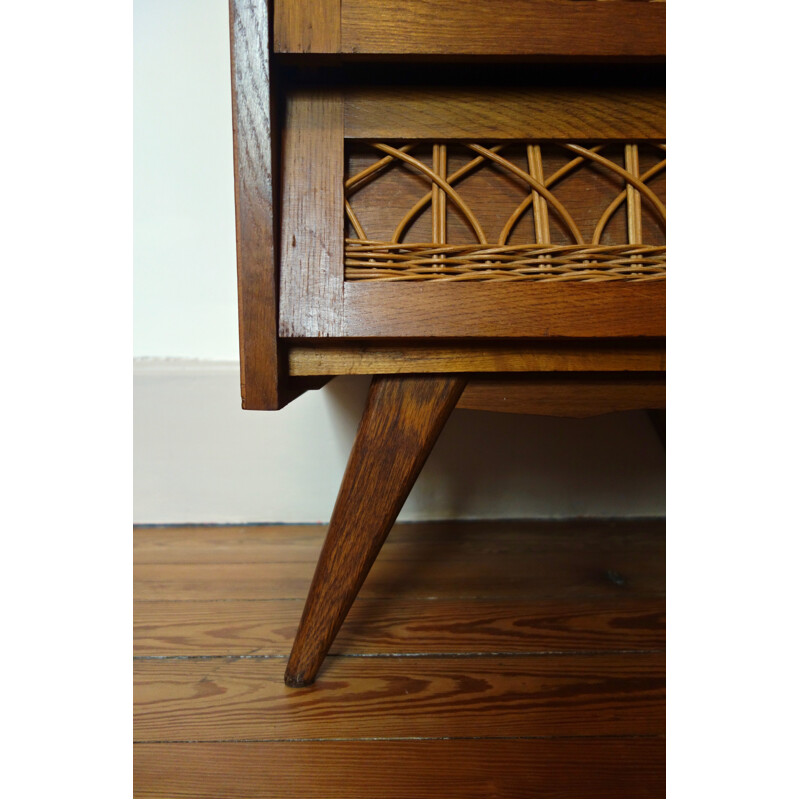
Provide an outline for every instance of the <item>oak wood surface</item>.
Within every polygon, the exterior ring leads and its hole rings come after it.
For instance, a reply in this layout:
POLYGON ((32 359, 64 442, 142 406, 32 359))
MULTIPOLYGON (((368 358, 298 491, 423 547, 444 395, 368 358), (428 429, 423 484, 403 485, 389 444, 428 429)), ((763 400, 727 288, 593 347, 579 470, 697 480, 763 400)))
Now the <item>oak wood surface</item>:
POLYGON ((274 48, 276 52, 325 53, 338 52, 340 45, 340 0, 273 0, 274 16, 274 48))
POLYGON ((665 333, 665 287, 663 283, 565 284, 486 283, 454 284, 427 282, 423 284, 350 282, 344 285, 344 315, 338 335, 357 337, 463 337, 468 338, 495 337, 663 337, 665 333))
POLYGON ((294 94, 287 104, 282 144, 282 216, 279 332, 281 336, 305 336, 336 335, 342 313, 343 251, 343 181, 342 112, 341 99, 337 92, 308 90, 294 94))
POLYGON ((286 684, 292 686, 304 686, 314 681, 317 671, 363 583, 416 479, 463 389, 465 380, 458 376, 376 376, 372 381, 366 405, 345 472, 286 670, 286 684))
POLYGON ((457 729, 461 737, 619 735, 634 729, 645 735, 661 735, 664 727, 664 653, 633 653, 621 664, 618 656, 608 654, 528 656, 501 656, 491 659, 428 657, 337 658, 325 662, 314 686, 294 690, 284 685, 285 659, 268 658, 177 660, 136 660, 134 667, 134 741, 206 741, 283 738, 445 737, 457 729))
POLYGON ((618 374, 596 375, 575 374, 567 376, 499 377, 474 379, 469 382, 459 402, 459 407, 468 409, 573 417, 583 417, 625 410, 664 408, 666 403, 666 389, 664 376, 643 375, 638 377, 622 376, 618 374))
POLYGON ((344 115, 344 135, 351 138, 409 140, 432 139, 464 139, 481 141, 510 139, 579 140, 663 140, 666 134, 664 86, 550 85, 513 86, 437 85, 434 74, 428 86, 401 84, 391 85, 352 84, 343 89, 344 115))
POLYGON ((281 383, 277 339, 275 196, 273 160, 272 101, 270 90, 269 27, 267 3, 252 3, 245 0, 230 0, 230 28, 237 256, 240 352, 240 361, 243 407, 250 409, 276 409, 286 401, 281 383))
MULTIPOLYGON (((465 3, 461 0, 341 0, 341 53, 376 54, 518 55, 636 57, 657 57, 665 54, 665 8, 663 3, 600 2, 574 2, 570 0, 494 0, 490 2, 465 3)), ((283 52, 299 52, 300 43, 286 42, 283 52)))
MULTIPOLYGON (((283 214, 280 333, 284 337, 617 337, 664 336, 664 287, 653 283, 575 284, 478 283, 375 284, 370 282, 341 282, 343 214, 340 165, 345 122, 365 125, 351 130, 352 135, 422 138, 435 135, 443 124, 446 135, 492 137, 486 132, 524 139, 533 124, 542 135, 558 138, 662 139, 665 133, 663 91, 659 85, 591 84, 569 83, 534 88, 407 86, 391 75, 365 87, 362 83, 302 84, 288 92, 283 214), (503 129, 492 129, 493 118, 503 129)), ((413 181, 385 186, 383 177, 358 191, 358 214, 372 239, 386 236, 425 190, 413 181)), ((610 177, 591 167, 578 170, 557 185, 584 236, 591 235, 599 216, 620 189, 610 177)), ((495 236, 518 202, 513 190, 531 191, 492 169, 483 169, 465 181, 469 199, 495 236), (501 197, 509 189, 511 200, 501 197)), ((664 242, 660 219, 651 219, 650 203, 644 203, 643 234, 651 245, 664 242)), ((624 208, 607 226, 612 241, 627 241, 624 208)), ((554 223, 554 243, 573 240, 554 223)), ((458 242, 459 215, 449 214, 448 243, 452 221, 458 242)), ((359 158, 348 155, 348 171, 358 171, 359 158)), ((663 175, 655 175, 656 191, 663 191, 663 175)), ((366 165, 377 155, 360 157, 366 165)), ((424 213, 417 222, 425 227, 424 213)))
POLYGON ((618 798, 664 797, 664 739, 660 737, 554 738, 471 740, 457 739, 416 741, 144 743, 134 744, 134 797, 349 797, 423 798, 432 797, 481 798, 491 797, 618 798))
POLYGON ((511 343, 454 341, 436 345, 411 341, 376 342, 355 340, 293 341, 286 343, 289 371, 293 375, 388 374, 430 372, 479 372, 664 371, 666 358, 663 341, 656 339, 651 342, 609 342, 599 341, 557 342, 552 340, 532 342, 519 341, 511 343))

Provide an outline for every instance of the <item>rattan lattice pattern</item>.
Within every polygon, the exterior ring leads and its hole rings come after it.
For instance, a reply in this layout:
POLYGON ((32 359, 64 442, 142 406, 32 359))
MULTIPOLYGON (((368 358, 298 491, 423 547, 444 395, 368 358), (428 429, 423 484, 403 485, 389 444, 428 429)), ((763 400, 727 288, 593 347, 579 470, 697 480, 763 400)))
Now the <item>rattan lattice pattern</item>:
POLYGON ((540 144, 526 144, 527 170, 500 155, 504 146, 467 145, 476 157, 447 175, 447 144, 432 144, 432 166, 411 154, 416 145, 370 144, 384 156, 348 179, 345 184, 345 211, 356 236, 345 241, 345 280, 398 281, 444 280, 449 281, 645 281, 666 279, 666 247, 642 242, 642 201, 647 202, 663 224, 666 217, 664 204, 646 182, 666 169, 665 157, 640 174, 638 144, 624 145, 624 166, 602 155, 603 145, 588 147, 577 144, 560 144, 575 157, 545 178, 540 144), (430 181, 431 187, 400 220, 390 241, 369 239, 348 198, 388 168, 399 163, 430 181), (526 195, 506 221, 497 242, 489 242, 477 217, 455 187, 460 180, 488 161, 525 185, 526 195), (624 188, 613 197, 598 218, 590 241, 586 242, 571 214, 550 188, 585 163, 604 169, 621 179, 624 188), (473 244, 447 243, 447 202, 453 205, 468 223, 477 242, 473 244), (604 229, 617 208, 626 204, 627 244, 600 244, 604 229), (432 235, 430 242, 405 242, 404 236, 411 223, 427 205, 431 207, 432 235), (512 229, 525 214, 533 214, 535 242, 508 244, 512 229), (556 213, 574 241, 568 244, 551 244, 549 214, 556 213))

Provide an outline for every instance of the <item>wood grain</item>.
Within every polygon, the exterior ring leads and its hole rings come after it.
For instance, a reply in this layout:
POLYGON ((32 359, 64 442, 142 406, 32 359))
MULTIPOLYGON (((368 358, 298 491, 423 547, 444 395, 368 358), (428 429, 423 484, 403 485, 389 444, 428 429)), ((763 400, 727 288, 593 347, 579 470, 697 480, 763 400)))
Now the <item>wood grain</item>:
POLYGON ((247 409, 277 409, 283 404, 277 343, 277 315, 273 169, 273 142, 270 81, 268 9, 266 3, 252 3, 245 0, 230 0, 230 24, 236 224, 241 382, 243 407, 247 409))
POLYGON ((663 57, 665 53, 665 5, 660 3, 601 2, 573 2, 569 0, 497 0, 480 3, 465 3, 461 0, 341 0, 341 49, 342 53, 407 55, 432 54, 480 56, 489 55, 599 57, 663 57))
MULTIPOLYGON (((655 518, 639 519, 493 520, 470 520, 400 523, 394 526, 381 551, 381 560, 406 561, 427 561, 438 552, 452 560, 467 560, 474 564, 493 556, 518 555, 534 561, 542 557, 567 559, 575 542, 581 542, 581 548, 603 552, 608 556, 617 553, 631 552, 648 559, 661 552, 665 530, 664 520, 655 518)), ((327 529, 324 525, 301 524, 297 525, 223 525, 139 526, 135 528, 133 550, 136 565, 197 564, 316 563, 327 529)))
MULTIPOLYGON (((327 185, 338 198, 344 173, 327 173, 327 181, 314 178, 312 132, 297 135, 295 167, 287 181, 294 186, 284 196, 280 332, 283 337, 312 338, 321 337, 437 337, 570 337, 575 338, 665 336, 664 286, 657 283, 552 283, 532 285, 524 283, 425 283, 377 284, 362 281, 341 283, 343 213, 337 217, 331 207, 340 201, 324 198, 327 185), (293 196, 312 198, 317 208, 292 200, 293 196)), ((520 114, 516 121, 555 119, 551 133, 593 135, 611 119, 617 127, 613 133, 629 137, 636 132, 663 135, 663 92, 626 88, 603 96, 603 90, 558 88, 544 111, 520 114), (573 105, 561 111, 561 97, 575 95, 573 105), (650 125, 637 122, 648 117, 643 108, 651 109, 650 125)), ((379 236, 382 228, 393 228, 399 220, 397 205, 404 213, 425 191, 413 179, 383 189, 380 180, 358 192, 359 217, 371 236, 379 236)), ((590 236, 601 212, 620 190, 609 177, 587 167, 559 183, 558 191, 577 198, 574 214, 578 224, 590 236)), ((467 178, 467 196, 470 184, 477 185, 478 211, 488 211, 494 228, 504 223, 519 201, 514 199, 515 182, 488 169, 467 178), (496 194, 511 191, 505 203, 496 203, 496 194), (488 193, 482 184, 493 179, 497 187, 488 193)), ((425 103, 413 98, 408 107, 419 106, 416 120, 422 125, 438 124, 439 112, 434 91, 425 103)), ((289 98, 290 115, 316 96, 329 96, 321 89, 305 88, 294 91, 289 98)), ((643 230, 650 243, 660 244, 664 234, 658 223, 643 214, 643 230)), ((453 107, 453 119, 471 119, 469 91, 453 107)), ((391 116, 391 103, 377 99, 371 113, 376 120, 391 116)), ((363 92, 376 98, 400 89, 391 83, 363 92)), ((491 116, 493 90, 486 90, 482 96, 486 118, 491 116)), ((619 213, 608 230, 610 236, 620 226, 625 241, 624 214, 619 213)), ((459 235, 457 214, 449 214, 448 234, 459 235)), ((328 142, 318 150, 336 149, 334 160, 341 158, 341 143, 328 142)), ((427 135, 414 121, 407 134, 427 135)), ((560 242, 563 232, 553 224, 553 242, 560 242)), ((461 91, 452 87, 443 91, 456 95, 461 91)), ((359 157, 347 164, 352 171, 359 157)), ((519 136, 519 128, 505 131, 519 136)), ((482 117, 473 132, 479 133, 482 117)), ((506 107, 514 106, 512 95, 506 107)))
MULTIPOLYGON (((366 597, 390 598, 402 587, 409 597, 471 598, 486 592, 487 583, 493 587, 490 596, 497 598, 559 598, 586 596, 588 586, 596 597, 613 596, 631 591, 661 594, 664 588, 662 570, 655 562, 646 572, 639 567, 635 573, 630 569, 639 559, 631 554, 612 552, 601 546, 596 552, 581 553, 571 558, 557 551, 524 560, 503 553, 494 558, 479 558, 429 563, 424 560, 422 546, 418 557, 405 563, 405 569, 399 569, 397 563, 377 561, 360 591, 366 597)), ((213 564, 137 565, 134 569, 134 600, 190 599, 195 600, 253 600, 294 599, 304 597, 314 572, 313 563, 278 563, 250 564, 213 564)))
POLYGON ((486 342, 448 342, 440 346, 412 341, 379 342, 361 341, 301 341, 287 342, 289 371, 291 375, 389 374, 429 372, 527 372, 616 371, 664 371, 666 358, 663 342, 654 339, 653 343, 588 341, 580 342, 515 342, 510 344, 486 342))
POLYGON ((337 335, 342 312, 343 252, 343 183, 344 167, 341 98, 337 92, 308 90, 294 93, 287 103, 282 152, 282 216, 279 332, 281 336, 304 336, 337 335))
POLYGON ((604 376, 590 375, 553 376, 549 375, 524 378, 497 377, 476 379, 469 382, 459 402, 459 408, 570 417, 583 417, 625 410, 664 408, 666 403, 665 376, 649 376, 632 377, 616 374, 609 374, 604 376))
MULTIPOLYGON (((498 600, 472 599, 452 600, 396 597, 385 599, 357 598, 331 648, 331 655, 400 654, 408 653, 488 655, 494 653, 541 653, 557 651, 596 651, 664 649, 664 599, 624 595, 594 599, 542 600, 528 604, 498 600)), ((134 655, 139 656, 288 656, 304 603, 298 600, 248 601, 139 601, 134 606, 134 655)))
POLYGON ((614 737, 594 738, 584 736, 570 739, 536 739, 325 742, 147 743, 134 744, 134 797, 234 797, 251 798, 284 797, 487 798, 551 797, 566 798, 664 798, 664 740, 659 737, 614 737))
MULTIPOLYGON (((664 593, 664 520, 599 521, 591 520, 560 522, 486 521, 395 525, 360 592, 363 599, 384 598, 390 602, 402 595, 403 599, 514 598, 527 600, 609 598, 660 596, 664 593)), ((303 600, 324 540, 325 526, 235 526, 218 528, 138 529, 134 571, 134 601, 303 600)))
POLYGON ((401 84, 388 86, 350 85, 344 91, 344 136, 353 138, 389 140, 462 139, 496 142, 506 139, 561 140, 585 139, 610 140, 663 140, 666 136, 664 88, 659 86, 642 87, 535 85, 525 87, 436 85, 435 76, 427 86, 401 84))
MULTIPOLYGON (((171 600, 134 602, 136 736, 145 740, 134 745, 134 795, 138 797, 447 796, 663 797, 663 655, 664 637, 663 576, 659 592, 650 595, 635 576, 663 574, 664 520, 574 521, 482 521, 395 525, 369 580, 384 561, 395 573, 390 597, 358 597, 333 646, 334 653, 313 689, 288 690, 282 684, 283 665, 302 600, 239 601, 221 592, 215 600, 191 601, 174 581, 171 600), (498 558, 533 565, 574 560, 573 585, 562 598, 493 597, 498 575, 482 566, 498 558), (434 569, 450 560, 483 576, 472 599, 447 599, 440 591, 454 573, 434 569), (597 597, 594 567, 588 566, 587 553, 606 553, 599 561, 619 566, 616 555, 631 558, 625 569, 604 576, 615 592, 597 597), (430 564, 426 596, 416 596, 413 575, 430 564)), ((215 570, 271 564, 287 570, 300 561, 312 569, 324 535, 324 526, 145 527, 134 530, 134 564, 168 571, 201 566, 207 579, 215 570)), ((532 570, 531 591, 541 582, 532 570)))
POLYGON ((134 740, 139 741, 205 741, 288 738, 445 737, 457 729, 461 737, 575 736, 624 734, 634 730, 645 736, 664 732, 664 654, 629 654, 623 663, 614 655, 497 657, 490 660, 434 657, 332 658, 325 663, 315 686, 292 690, 283 684, 284 659, 145 660, 134 663, 134 740))
POLYGON ((460 376, 376 376, 372 381, 365 408, 345 472, 286 670, 286 683, 290 686, 306 686, 314 681, 317 671, 363 583, 414 483, 459 397, 466 382, 460 376))
POLYGON ((274 9, 274 48, 276 52, 315 53, 325 53, 338 52, 340 45, 340 0, 277 0, 273 3, 274 9))
POLYGON ((430 282, 424 284, 349 282, 344 285, 344 315, 338 335, 357 337, 550 337, 663 337, 665 333, 665 283, 563 284, 486 283, 478 284, 453 284, 430 282))

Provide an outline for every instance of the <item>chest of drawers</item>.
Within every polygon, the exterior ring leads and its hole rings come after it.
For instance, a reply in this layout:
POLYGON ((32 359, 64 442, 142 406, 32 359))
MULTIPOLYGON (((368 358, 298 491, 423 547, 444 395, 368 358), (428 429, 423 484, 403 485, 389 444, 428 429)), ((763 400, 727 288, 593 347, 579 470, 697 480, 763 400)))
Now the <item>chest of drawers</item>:
POLYGON ((440 431, 454 406, 575 415, 664 406, 665 274, 664 3, 631 0, 496 0, 492 2, 326 0, 322 2, 231 0, 231 28, 242 395, 244 408, 276 410, 335 374, 375 375, 286 674, 289 686, 311 683, 440 431))

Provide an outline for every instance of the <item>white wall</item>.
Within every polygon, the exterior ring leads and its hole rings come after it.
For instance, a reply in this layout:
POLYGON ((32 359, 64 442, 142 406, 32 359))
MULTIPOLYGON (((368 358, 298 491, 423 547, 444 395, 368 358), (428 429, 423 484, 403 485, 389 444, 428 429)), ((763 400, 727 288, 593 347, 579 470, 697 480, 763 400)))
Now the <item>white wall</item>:
MULTIPOLYGON (((136 523, 185 522, 328 521, 363 403, 369 379, 339 378, 318 392, 310 392, 280 412, 243 412, 239 398, 233 181, 227 9, 226 0, 134 0, 134 515, 136 523)), ((484 517, 652 516, 664 514, 664 467, 660 444, 641 411, 585 420, 562 420, 456 410, 401 515, 401 519, 484 517)))
POLYGON ((228 7, 226 0, 134 0, 134 355, 146 357, 179 357, 234 360, 238 358, 235 266, 235 232, 229 60, 228 7))
MULTIPOLYGON (((309 522, 328 521, 370 381, 362 376, 337 378, 322 390, 307 393, 280 412, 242 412, 238 396, 238 366, 234 363, 140 360, 134 368, 134 505, 136 522, 309 522)), ((661 445, 643 412, 629 412, 582 420, 543 418, 457 409, 448 423, 401 514, 401 519, 498 518, 599 516, 652 516, 664 513, 664 477, 661 445)))

